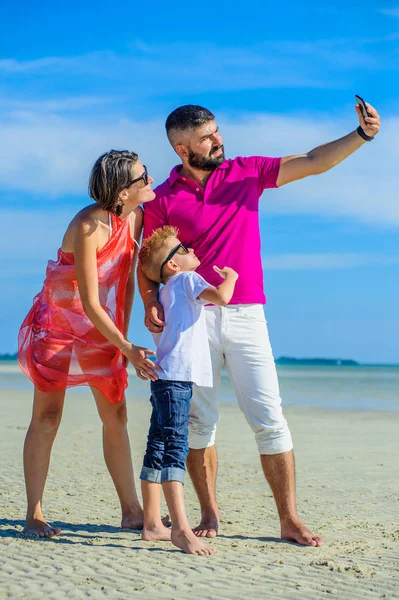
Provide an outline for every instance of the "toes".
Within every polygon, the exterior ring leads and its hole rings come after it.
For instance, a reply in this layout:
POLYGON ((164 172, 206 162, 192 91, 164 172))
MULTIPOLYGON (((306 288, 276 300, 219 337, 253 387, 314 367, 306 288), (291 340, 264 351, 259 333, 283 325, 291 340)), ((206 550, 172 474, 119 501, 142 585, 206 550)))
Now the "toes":
POLYGON ((51 528, 47 529, 47 527, 44 531, 44 536, 50 538, 54 537, 56 535, 56 531, 53 529, 51 528))
POLYGON ((51 538, 57 535, 62 531, 60 527, 54 528, 50 526, 46 526, 38 529, 29 529, 25 528, 22 533, 26 536, 34 537, 39 538, 51 538))
POLYGON ((198 537, 205 538, 203 537, 213 538, 217 536, 217 534, 216 530, 212 528, 208 529, 203 529, 195 528, 194 530, 193 528, 193 533, 198 537))
POLYGON ((216 530, 211 528, 206 533, 206 537, 211 538, 213 538, 217 536, 217 534, 216 530))
POLYGON ((193 532, 196 537, 202 537, 202 534, 204 532, 200 529, 196 528, 192 530, 193 532))

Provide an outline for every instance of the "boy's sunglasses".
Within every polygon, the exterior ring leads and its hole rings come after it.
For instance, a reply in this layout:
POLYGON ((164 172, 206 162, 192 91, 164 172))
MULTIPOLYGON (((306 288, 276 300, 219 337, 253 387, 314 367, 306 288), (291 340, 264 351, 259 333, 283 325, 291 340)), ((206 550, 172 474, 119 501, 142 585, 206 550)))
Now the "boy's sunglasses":
POLYGON ((133 184, 143 180, 144 184, 144 186, 147 186, 148 184, 148 180, 149 178, 147 169, 145 165, 143 165, 144 169, 144 170, 143 174, 139 177, 135 179, 131 180, 128 186, 129 187, 133 184))
POLYGON ((162 276, 163 269, 165 265, 168 261, 172 259, 175 254, 177 254, 184 255, 189 254, 189 250, 181 243, 171 250, 171 251, 167 257, 163 262, 160 269, 160 279, 162 280, 163 274, 162 276))

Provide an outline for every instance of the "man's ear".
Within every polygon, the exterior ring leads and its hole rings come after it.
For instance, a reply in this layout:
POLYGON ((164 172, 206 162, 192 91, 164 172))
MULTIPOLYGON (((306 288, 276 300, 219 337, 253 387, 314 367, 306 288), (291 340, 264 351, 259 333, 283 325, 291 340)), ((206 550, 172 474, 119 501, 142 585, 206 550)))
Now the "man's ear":
POLYGON ((176 153, 177 153, 180 158, 188 158, 189 154, 189 151, 187 147, 182 144, 178 144, 175 148, 176 153))

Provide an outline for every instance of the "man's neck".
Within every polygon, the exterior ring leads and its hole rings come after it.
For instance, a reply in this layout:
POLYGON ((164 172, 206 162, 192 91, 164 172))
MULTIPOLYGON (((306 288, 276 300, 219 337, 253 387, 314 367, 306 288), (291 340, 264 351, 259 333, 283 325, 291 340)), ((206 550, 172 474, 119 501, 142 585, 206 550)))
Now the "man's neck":
POLYGON ((213 171, 205 171, 198 169, 192 167, 188 165, 183 165, 180 171, 180 176, 185 177, 197 183, 202 187, 205 188, 206 184, 210 177, 213 171))

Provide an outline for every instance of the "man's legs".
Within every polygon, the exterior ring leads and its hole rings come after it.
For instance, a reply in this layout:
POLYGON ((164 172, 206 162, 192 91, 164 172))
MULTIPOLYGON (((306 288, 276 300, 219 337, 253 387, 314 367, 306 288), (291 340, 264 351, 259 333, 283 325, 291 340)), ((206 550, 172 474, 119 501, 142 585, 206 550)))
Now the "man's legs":
POLYGON ((322 539, 314 534, 299 520, 296 509, 295 488, 295 476, 294 455, 292 450, 284 453, 273 455, 261 455, 261 462, 264 474, 273 492, 279 514, 281 526, 281 538, 287 540, 295 541, 301 545, 320 546, 324 543, 322 539))
POLYGON ((206 307, 205 310, 211 354, 214 384, 212 388, 201 388, 193 385, 193 396, 191 401, 189 429, 189 452, 187 460, 187 468, 199 499, 201 511, 201 522, 194 530, 195 534, 200 537, 215 537, 218 531, 219 517, 216 496, 217 455, 215 446, 216 424, 219 418, 218 405, 218 391, 220 383, 221 370, 224 359, 221 344, 222 314, 220 307, 206 307))
POLYGON ((226 366, 234 386, 239 405, 255 434, 264 473, 274 495, 281 523, 281 538, 293 540, 301 544, 315 546, 322 545, 322 540, 310 532, 300 521, 296 512, 295 489, 295 470, 291 436, 285 419, 282 413, 277 376, 262 306, 257 305, 227 308, 228 333, 225 346, 226 366))
POLYGON ((35 387, 32 419, 26 437, 24 447, 24 466, 27 500, 27 510, 26 523, 23 533, 29 535, 35 535, 41 537, 52 537, 60 532, 59 528, 52 527, 45 521, 42 511, 42 502, 44 489, 49 467, 51 450, 61 420, 64 402, 65 390, 49 393, 42 392, 35 387))
POLYGON ((219 527, 219 512, 216 497, 217 456, 215 445, 202 449, 190 449, 187 461, 187 468, 191 478, 200 503, 201 513, 201 520, 199 525, 194 528, 194 533, 199 537, 216 537, 219 527))

